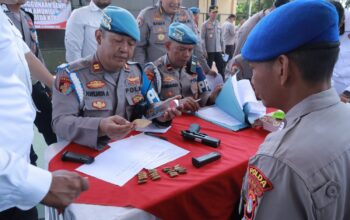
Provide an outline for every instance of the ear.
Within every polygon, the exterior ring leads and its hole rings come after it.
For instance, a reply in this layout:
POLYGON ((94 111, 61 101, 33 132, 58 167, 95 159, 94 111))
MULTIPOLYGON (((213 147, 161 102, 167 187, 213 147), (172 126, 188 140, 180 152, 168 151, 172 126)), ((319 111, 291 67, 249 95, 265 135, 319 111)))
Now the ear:
POLYGON ((277 71, 278 71, 280 83, 281 86, 285 87, 290 80, 291 79, 290 62, 289 58, 285 55, 281 55, 277 58, 277 62, 275 64, 275 68, 277 68, 276 72, 277 71))
POLYGON ((100 45, 101 45, 102 37, 102 33, 98 28, 95 32, 95 36, 97 44, 100 45))

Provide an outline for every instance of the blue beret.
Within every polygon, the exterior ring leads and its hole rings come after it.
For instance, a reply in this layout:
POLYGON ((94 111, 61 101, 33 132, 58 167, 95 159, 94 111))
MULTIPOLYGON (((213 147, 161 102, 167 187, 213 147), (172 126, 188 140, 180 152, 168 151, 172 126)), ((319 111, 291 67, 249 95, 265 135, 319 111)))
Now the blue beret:
POLYGON ((274 10, 268 15, 263 18, 254 28, 249 35, 241 51, 243 58, 249 61, 264 61, 272 59, 278 56, 292 51, 302 46, 319 44, 324 43, 336 43, 339 41, 338 22, 338 16, 335 7, 330 3, 323 0, 295 0, 280 7, 274 10))
POLYGON ((195 33, 186 25, 178 22, 173 22, 169 27, 168 35, 170 39, 171 39, 181 44, 186 44, 188 45, 197 44, 197 37, 195 33))
POLYGON ((125 9, 118 7, 113 6, 109 6, 103 10, 103 15, 101 23, 100 26, 108 31, 120 34, 129 36, 135 40, 138 41, 140 40, 140 33, 138 25, 134 17, 130 12, 125 9))
POLYGON ((192 7, 188 9, 194 14, 196 14, 200 13, 200 9, 196 7, 192 7))

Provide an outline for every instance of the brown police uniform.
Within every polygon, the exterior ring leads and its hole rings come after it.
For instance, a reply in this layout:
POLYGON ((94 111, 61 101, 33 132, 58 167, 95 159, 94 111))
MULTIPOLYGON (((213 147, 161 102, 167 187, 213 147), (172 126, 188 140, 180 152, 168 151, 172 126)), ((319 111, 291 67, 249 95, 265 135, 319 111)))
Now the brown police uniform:
POLYGON ((98 130, 101 119, 113 115, 118 115, 128 120, 132 120, 136 104, 145 99, 141 93, 142 77, 141 70, 137 64, 128 62, 119 72, 111 73, 105 71, 95 55, 59 67, 53 91, 53 127, 58 137, 100 150, 99 141, 98 130), (74 75, 79 79, 75 80, 74 75))
POLYGON ((192 97, 195 99, 201 99, 199 102, 200 106, 204 106, 206 105, 210 95, 210 90, 207 82, 204 75, 200 76, 196 73, 191 74, 187 72, 185 67, 178 69, 172 67, 166 54, 154 62, 154 64, 159 71, 161 80, 160 91, 158 91, 161 101, 177 95, 181 95, 183 97, 192 97))

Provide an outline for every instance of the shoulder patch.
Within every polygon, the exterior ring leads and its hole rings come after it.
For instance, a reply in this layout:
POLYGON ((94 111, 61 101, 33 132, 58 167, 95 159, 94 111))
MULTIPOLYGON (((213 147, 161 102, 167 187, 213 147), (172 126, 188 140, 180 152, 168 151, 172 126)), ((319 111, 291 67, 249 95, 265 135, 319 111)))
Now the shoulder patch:
POLYGON ((72 85, 72 83, 68 76, 60 76, 58 80, 57 90, 61 93, 65 95, 66 95, 70 94, 73 90, 72 85))

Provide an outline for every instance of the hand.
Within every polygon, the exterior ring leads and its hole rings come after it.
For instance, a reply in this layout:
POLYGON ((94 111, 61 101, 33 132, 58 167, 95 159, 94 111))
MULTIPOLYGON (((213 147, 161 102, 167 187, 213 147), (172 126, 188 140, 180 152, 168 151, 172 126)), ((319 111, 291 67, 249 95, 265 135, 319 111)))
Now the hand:
POLYGON ((208 55, 207 52, 203 52, 203 57, 204 55, 205 59, 208 59, 208 55))
POLYGON ((345 103, 349 103, 350 102, 350 98, 344 94, 340 94, 339 96, 340 96, 341 101, 345 103))
POLYGON ((80 195, 80 193, 87 190, 89 186, 87 178, 81 177, 76 173, 63 170, 60 170, 52 172, 52 182, 48 193, 41 202, 43 204, 47 206, 54 207, 59 209, 63 209, 71 203, 80 195))
POLYGON ((131 123, 125 119, 117 115, 116 115, 105 118, 104 118, 100 121, 99 130, 99 135, 102 136, 106 135, 111 139, 120 139, 124 137, 131 131, 135 128, 135 124, 131 123))
MULTIPOLYGON (((177 106, 179 107, 172 107, 168 108, 162 116, 157 118, 158 121, 163 122, 169 121, 176 117, 176 116, 180 116, 182 114, 180 110, 178 109, 181 109, 181 106, 177 106)), ((181 95, 177 95, 177 96, 170 98, 164 101, 165 102, 169 102, 176 99, 181 99, 181 95)))
POLYGON ((186 97, 180 100, 180 105, 182 106, 182 110, 185 111, 189 111, 193 112, 198 111, 200 107, 198 103, 199 102, 197 102, 191 97, 186 97))
POLYGON ((208 105, 211 105, 215 103, 215 101, 223 86, 223 84, 217 86, 216 87, 211 93, 207 102, 208 105))
POLYGON ((218 73, 213 70, 210 70, 205 74, 210 75, 216 77, 218 73))

